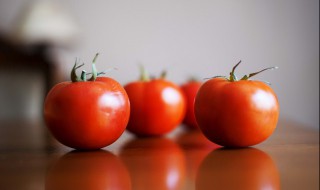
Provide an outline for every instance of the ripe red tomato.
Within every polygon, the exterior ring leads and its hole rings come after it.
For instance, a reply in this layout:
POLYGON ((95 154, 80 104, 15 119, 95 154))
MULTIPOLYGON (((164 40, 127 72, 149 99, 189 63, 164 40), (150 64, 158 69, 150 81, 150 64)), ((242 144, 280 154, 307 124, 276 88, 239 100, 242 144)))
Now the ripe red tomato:
POLYGON ((243 147, 255 145, 267 139, 273 132, 277 124, 279 113, 279 104, 276 95, 270 86, 260 81, 247 80, 251 77, 265 70, 247 75, 237 81, 234 72, 235 68, 239 65, 240 61, 234 68, 229 79, 221 77, 210 79, 203 84, 199 90, 195 100, 195 115, 201 130, 208 139, 217 144, 230 147, 243 147))
MULTIPOLYGON (((56 85, 52 88, 45 99, 44 108, 44 116, 47 127, 52 134, 58 141, 67 146, 77 149, 98 149, 106 146, 112 143, 118 139, 124 131, 129 120, 130 108, 129 100, 123 87, 116 81, 107 77, 98 77, 90 81, 85 81, 85 73, 82 73, 82 79, 76 78, 75 71, 77 68, 75 64, 72 74, 72 82, 63 82, 56 85)), ((93 75, 97 76, 95 69, 93 67, 93 75)))
POLYGON ((202 84, 202 82, 194 80, 190 80, 190 81, 182 85, 181 88, 184 94, 186 102, 186 113, 183 122, 189 129, 199 129, 194 113, 194 103, 196 95, 199 89, 202 84))
POLYGON ((127 129, 138 136, 154 136, 163 135, 173 130, 181 123, 185 113, 185 100, 180 87, 169 81, 162 78, 156 79, 148 79, 147 75, 143 74, 142 80, 132 82, 124 86, 129 98, 131 107, 131 113, 127 129))
POLYGON ((126 189, 131 190, 131 182, 129 173, 125 165, 118 157, 107 151, 101 150, 96 151, 87 152, 79 151, 73 151, 66 154, 61 157, 55 162, 51 164, 46 175, 45 182, 45 190, 68 190, 75 189, 79 190, 84 189, 101 189, 126 189))

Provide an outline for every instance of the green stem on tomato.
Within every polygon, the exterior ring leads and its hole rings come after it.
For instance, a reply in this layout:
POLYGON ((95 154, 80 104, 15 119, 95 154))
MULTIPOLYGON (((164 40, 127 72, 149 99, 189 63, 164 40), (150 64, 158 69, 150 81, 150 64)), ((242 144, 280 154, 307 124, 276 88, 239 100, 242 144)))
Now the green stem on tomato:
MULTIPOLYGON (((224 78, 229 81, 232 82, 239 81, 239 80, 236 76, 235 74, 235 70, 241 62, 241 60, 232 68, 232 72, 231 70, 229 78, 225 76, 220 76, 210 77, 213 78, 224 78)), ((276 67, 269 67, 261 70, 257 72, 251 73, 248 75, 244 75, 240 80, 248 80, 252 77, 264 71, 269 70, 278 69, 278 67, 274 66, 276 67)), ((270 84, 271 83, 263 81, 266 83, 270 85, 270 84)))
POLYGON ((80 76, 81 80, 82 81, 87 81, 86 75, 86 71, 84 70, 82 70, 81 77, 80 76))
POLYGON ((99 54, 100 53, 97 53, 94 58, 92 62, 92 71, 91 73, 87 73, 84 69, 82 72, 80 77, 76 74, 76 70, 83 66, 84 64, 84 63, 80 65, 76 65, 78 64, 78 59, 76 59, 75 63, 71 71, 70 77, 72 82, 78 82, 95 81, 97 77, 98 76, 106 73, 104 72, 97 72, 97 70, 95 64, 97 58, 99 54), (90 74, 92 75, 88 81, 86 75, 90 74))
POLYGON ((162 71, 160 75, 160 79, 165 79, 167 75, 167 71, 165 70, 163 71, 162 71))
POLYGON ((278 69, 278 67, 274 66, 276 67, 271 67, 263 69, 257 72, 251 73, 249 75, 245 75, 239 80, 247 80, 252 77, 262 72, 267 70, 271 70, 278 69))
POLYGON ((100 53, 96 53, 96 54, 92 62, 92 75, 90 79, 88 80, 91 81, 95 81, 98 75, 98 74, 95 64, 97 58, 99 54, 100 53))
POLYGON ((142 64, 141 66, 140 64, 140 81, 144 81, 145 82, 150 81, 150 78, 148 73, 142 64))
POLYGON ((78 65, 77 67, 78 60, 76 59, 75 63, 71 71, 71 75, 70 73, 71 77, 71 81, 74 82, 78 82, 82 81, 80 77, 77 76, 76 71, 76 70, 84 65, 85 64, 78 65))
POLYGON ((187 81, 190 82, 196 82, 200 80, 198 78, 194 76, 190 76, 187 81))
POLYGON ((230 71, 230 76, 229 81, 233 82, 238 80, 235 74, 235 70, 237 67, 241 62, 241 59, 233 68, 231 72, 230 71))

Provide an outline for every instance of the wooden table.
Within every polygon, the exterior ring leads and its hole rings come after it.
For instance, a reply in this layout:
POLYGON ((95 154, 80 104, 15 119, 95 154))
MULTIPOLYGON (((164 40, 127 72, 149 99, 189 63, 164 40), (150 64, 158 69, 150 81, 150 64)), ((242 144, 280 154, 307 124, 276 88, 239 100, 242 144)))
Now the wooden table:
POLYGON ((258 189, 315 190, 319 189, 319 131, 309 129, 302 125, 286 120, 281 120, 274 134, 266 141, 252 148, 238 149, 221 149, 206 140, 201 133, 187 131, 181 126, 170 134, 163 138, 149 138, 137 139, 126 131, 120 139, 113 144, 99 151, 87 152, 77 152, 58 143, 48 134, 43 122, 19 121, 0 121, 0 190, 39 190, 88 189, 92 190, 101 189, 136 189, 140 190, 167 189, 258 189))

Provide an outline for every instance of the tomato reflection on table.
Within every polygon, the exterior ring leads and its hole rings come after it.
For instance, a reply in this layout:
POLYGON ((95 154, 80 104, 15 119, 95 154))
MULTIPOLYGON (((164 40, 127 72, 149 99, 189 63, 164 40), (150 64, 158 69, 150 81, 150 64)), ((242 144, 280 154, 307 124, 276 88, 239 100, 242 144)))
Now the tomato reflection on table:
POLYGON ((96 190, 113 189, 131 189, 131 184, 129 175, 128 171, 125 166, 119 158, 111 153, 102 149, 97 151, 83 152, 77 151, 73 151, 66 154, 61 157, 49 167, 46 178, 46 182, 45 186, 46 190, 69 190, 73 189, 80 190, 87 190, 92 189, 96 190))
POLYGON ((193 130, 187 130, 180 134, 175 138, 175 140, 181 147, 182 148, 185 155, 186 161, 187 178, 194 182, 196 174, 201 163, 204 158, 213 150, 222 147, 218 145, 213 143, 207 139, 199 129, 195 129, 193 130))
POLYGON ((280 189, 280 179, 277 167, 271 157, 266 153, 258 149, 253 148, 233 149, 227 149, 223 148, 212 151, 202 162, 196 178, 196 190, 211 189, 237 189, 241 190, 243 189, 247 190, 266 189, 280 189))
POLYGON ((152 137, 148 138, 136 138, 129 142, 123 146, 120 152, 120 157, 124 162, 128 169, 131 177, 132 189, 145 190, 143 189, 163 190, 161 189, 171 190, 180 189, 183 187, 185 176, 185 160, 184 155, 180 147, 176 143, 169 139, 162 137, 152 137))

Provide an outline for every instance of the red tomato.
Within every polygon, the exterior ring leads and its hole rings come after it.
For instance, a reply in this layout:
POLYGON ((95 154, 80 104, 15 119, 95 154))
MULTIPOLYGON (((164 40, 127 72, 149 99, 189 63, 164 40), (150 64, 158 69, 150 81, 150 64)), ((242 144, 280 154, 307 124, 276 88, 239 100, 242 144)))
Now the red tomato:
POLYGON ((262 82, 247 79, 265 70, 245 76, 240 80, 236 80, 234 73, 234 69, 238 66, 239 62, 234 68, 229 79, 219 77, 211 79, 204 83, 199 90, 195 100, 195 116, 200 127, 205 136, 214 143, 224 146, 233 147, 243 147, 255 145, 267 139, 273 132, 277 124, 279 113, 279 104, 276 95, 270 86, 262 82))
POLYGON ((186 102, 186 113, 183 122, 189 129, 197 129, 199 128, 194 114, 194 101, 197 93, 199 89, 202 84, 201 82, 194 80, 192 80, 182 85, 181 88, 184 94, 186 102))
POLYGON ((242 189, 247 190, 268 189, 277 190, 281 189, 279 173, 276 165, 270 156, 264 152, 260 150, 252 148, 244 148, 242 149, 221 149, 215 150, 208 154, 201 164, 196 177, 196 184, 195 186, 197 190, 204 190, 209 188, 212 189, 220 189, 227 190, 242 189))
MULTIPOLYGON (((44 116, 47 127, 55 138, 64 145, 77 149, 98 149, 106 146, 112 143, 118 139, 124 131, 129 120, 130 108, 129 100, 123 87, 116 81, 110 78, 104 77, 97 77, 96 80, 90 81, 81 81, 77 82, 73 77, 73 82, 63 82, 53 87, 48 94, 45 100, 44 109, 44 116)), ((73 72, 79 67, 74 67, 73 72)))
POLYGON ((152 136, 163 135, 173 130, 181 123, 185 113, 185 102, 184 97, 181 90, 178 86, 173 83, 162 78, 158 79, 144 79, 140 81, 131 82, 124 87, 128 95, 130 101, 131 109, 131 113, 127 129, 131 132, 139 136, 152 136))
POLYGON ((107 151, 100 150, 98 151, 87 152, 73 151, 68 153, 59 158, 57 161, 50 165, 46 176, 45 185, 45 190, 70 190, 72 189, 76 190, 89 189, 97 190, 114 189, 122 189, 131 190, 131 182, 129 173, 127 169, 121 160, 117 157, 111 153, 107 151))
POLYGON ((178 190, 183 189, 186 174, 185 165, 185 158, 183 152, 179 146, 171 140, 166 138, 156 137, 150 138, 138 138, 134 139, 123 146, 120 152, 120 157, 125 164, 129 171, 131 175, 132 189, 136 190, 178 190))

